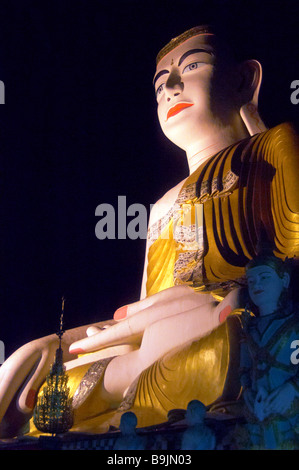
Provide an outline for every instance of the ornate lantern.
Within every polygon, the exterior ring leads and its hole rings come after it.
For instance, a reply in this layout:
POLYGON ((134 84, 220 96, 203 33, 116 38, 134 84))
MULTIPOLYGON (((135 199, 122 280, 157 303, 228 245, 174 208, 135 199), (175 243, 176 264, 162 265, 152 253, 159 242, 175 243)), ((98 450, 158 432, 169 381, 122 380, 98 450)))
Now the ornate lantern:
POLYGON ((46 378, 46 382, 38 399, 33 416, 33 421, 37 429, 44 433, 57 434, 67 432, 71 427, 73 423, 73 417, 72 400, 69 396, 68 378, 63 363, 63 352, 61 346, 61 340, 64 332, 63 327, 64 305, 65 299, 62 297, 62 310, 60 320, 59 332, 55 334, 59 337, 59 346, 56 351, 55 360, 51 367, 50 371, 46 378))

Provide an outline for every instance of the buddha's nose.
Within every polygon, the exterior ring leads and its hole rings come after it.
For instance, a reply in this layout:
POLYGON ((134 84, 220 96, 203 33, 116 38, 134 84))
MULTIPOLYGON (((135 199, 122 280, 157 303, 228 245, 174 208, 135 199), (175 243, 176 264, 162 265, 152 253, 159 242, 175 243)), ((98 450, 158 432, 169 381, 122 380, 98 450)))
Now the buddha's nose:
POLYGON ((184 86, 181 80, 181 78, 180 74, 176 72, 172 72, 169 76, 167 81, 165 85, 165 90, 167 101, 169 101, 173 98, 179 95, 180 95, 184 88, 184 86))

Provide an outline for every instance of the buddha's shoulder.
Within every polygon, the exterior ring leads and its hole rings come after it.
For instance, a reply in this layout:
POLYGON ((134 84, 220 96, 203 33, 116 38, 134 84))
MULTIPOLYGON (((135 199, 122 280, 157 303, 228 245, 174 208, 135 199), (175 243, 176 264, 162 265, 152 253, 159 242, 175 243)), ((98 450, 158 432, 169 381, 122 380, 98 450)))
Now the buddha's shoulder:
POLYGON ((184 179, 176 185, 170 189, 152 206, 150 217, 150 225, 152 225, 158 221, 166 216, 168 212, 172 209, 177 199, 182 187, 187 179, 184 179))
MULTIPOLYGON (((236 150, 240 147, 242 149, 246 148, 250 154, 253 150, 249 144, 248 148, 247 145, 251 140, 253 144, 258 139, 262 144, 265 139, 272 141, 274 145, 279 143, 279 145, 284 144, 284 148, 290 154, 298 153, 299 149, 299 126, 294 123, 286 122, 274 127, 266 131, 239 142, 238 144, 234 144, 231 148, 234 149, 231 165, 234 167, 234 163, 242 160, 241 153, 236 150)), ((186 178, 168 191, 152 206, 149 225, 151 226, 167 216, 174 206, 184 185, 188 178, 186 178)), ((208 168, 213 170, 211 174, 214 174, 214 157, 216 158, 221 154, 219 153, 214 156, 208 163, 208 168)), ((224 157, 232 156, 225 148, 222 152, 224 157)), ((201 171, 202 167, 198 167, 200 168, 193 174, 201 176, 202 172, 201 171)), ((227 171, 229 172, 223 177, 227 178, 231 176, 231 171, 227 171)), ((206 178, 211 173, 207 169, 205 172, 206 178)), ((266 149, 261 145, 257 147, 258 148, 266 149)))
POLYGON ((260 160, 264 160, 278 168, 282 165, 290 170, 295 171, 298 175, 299 165, 299 161, 298 157, 299 151, 299 127, 297 123, 285 122, 274 127, 258 135, 251 137, 253 145, 249 145, 245 150, 245 154, 253 153, 257 155, 260 160))
POLYGON ((275 142, 282 142, 289 143, 298 142, 299 138, 299 127, 298 123, 290 122, 285 122, 269 129, 261 134, 261 139, 269 139, 275 142))
POLYGON ((239 168, 240 164, 244 163, 248 166, 250 162, 255 164, 256 160, 271 162, 272 165, 276 166, 284 163, 289 166, 293 159, 298 163, 299 143, 299 127, 297 123, 286 122, 275 126, 263 132, 254 135, 238 142, 227 149, 223 150, 219 155, 223 155, 223 158, 227 160, 230 158, 231 164, 234 169, 239 168), (285 159, 286 155, 289 158, 285 159))

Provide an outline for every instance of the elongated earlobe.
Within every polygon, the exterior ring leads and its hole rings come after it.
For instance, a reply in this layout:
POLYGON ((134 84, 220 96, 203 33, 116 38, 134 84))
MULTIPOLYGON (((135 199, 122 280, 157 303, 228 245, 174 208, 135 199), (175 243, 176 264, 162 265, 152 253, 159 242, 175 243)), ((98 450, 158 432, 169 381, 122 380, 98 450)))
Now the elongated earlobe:
POLYGON ((266 131, 267 129, 260 116, 258 110, 258 100, 262 77, 262 68, 260 63, 255 60, 249 60, 240 64, 240 75, 241 79, 239 88, 239 92, 241 95, 242 104, 240 110, 241 117, 248 130, 249 134, 252 135, 266 131))

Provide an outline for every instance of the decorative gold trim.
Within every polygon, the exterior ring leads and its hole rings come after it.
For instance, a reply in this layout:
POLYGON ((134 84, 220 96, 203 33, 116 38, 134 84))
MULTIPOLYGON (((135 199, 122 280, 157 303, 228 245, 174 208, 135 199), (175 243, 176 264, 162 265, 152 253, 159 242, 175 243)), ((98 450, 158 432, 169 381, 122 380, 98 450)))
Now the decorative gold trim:
POLYGON ((106 368, 110 362, 114 357, 108 357, 110 358, 105 358, 93 363, 84 376, 81 381, 73 396, 72 405, 73 409, 79 408, 85 401, 91 393, 98 382, 103 376, 106 368))
POLYGON ((117 412, 124 412, 128 410, 133 406, 136 394, 138 384, 139 376, 132 382, 124 398, 117 410, 117 412))

